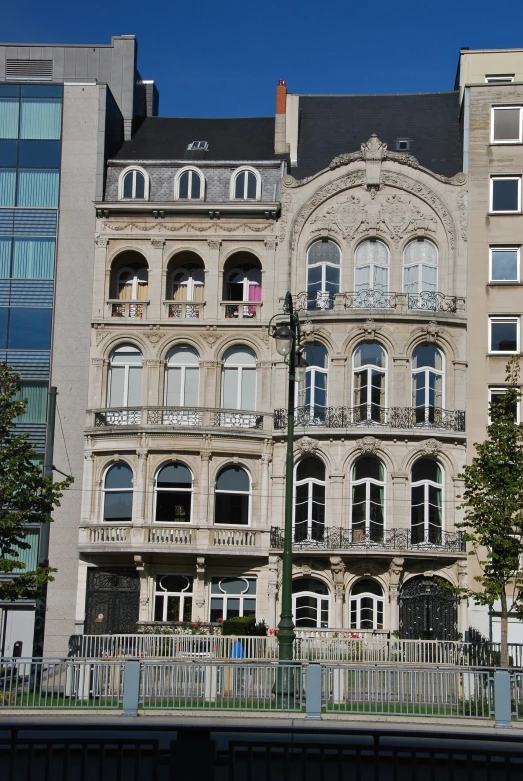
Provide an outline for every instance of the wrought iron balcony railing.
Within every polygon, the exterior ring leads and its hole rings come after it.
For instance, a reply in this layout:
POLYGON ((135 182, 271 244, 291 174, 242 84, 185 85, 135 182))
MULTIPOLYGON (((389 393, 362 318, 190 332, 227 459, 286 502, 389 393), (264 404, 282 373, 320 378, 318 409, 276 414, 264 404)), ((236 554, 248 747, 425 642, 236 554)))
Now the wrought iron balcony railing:
MULTIPOLYGON (((354 530, 339 527, 315 528, 315 538, 293 539, 292 546, 294 550, 349 550, 353 549, 382 550, 444 551, 462 553, 467 552, 463 532, 449 532, 441 530, 431 532, 430 539, 421 542, 417 541, 417 534, 406 528, 385 530, 373 530, 372 535, 367 535, 360 530, 354 530)), ((283 549, 284 535, 283 529, 276 527, 271 527, 270 538, 270 549, 283 549)))
POLYGON ((272 429, 272 415, 254 411, 234 410, 200 407, 196 408, 180 407, 116 407, 88 411, 93 417, 93 423, 87 424, 96 427, 150 426, 209 427, 255 429, 272 429))
MULTIPOLYGON (((465 411, 451 411, 438 408, 431 408, 393 407, 387 408, 372 404, 363 404, 355 407, 349 407, 343 406, 335 407, 303 406, 295 409, 295 426, 335 428, 366 427, 379 426, 400 429, 438 429, 465 432, 465 411)), ((285 408, 274 409, 274 426, 276 430, 287 429, 287 412, 285 408)))
POLYGON ((418 294, 409 294, 385 291, 378 289, 363 289, 355 291, 335 293, 331 292, 309 291, 299 293, 293 298, 295 311, 319 312, 332 310, 340 312, 349 309, 391 309, 404 311, 411 310, 418 310, 434 312, 448 312, 455 313, 460 306, 464 306, 465 299, 454 296, 449 296, 437 291, 424 291, 418 294))

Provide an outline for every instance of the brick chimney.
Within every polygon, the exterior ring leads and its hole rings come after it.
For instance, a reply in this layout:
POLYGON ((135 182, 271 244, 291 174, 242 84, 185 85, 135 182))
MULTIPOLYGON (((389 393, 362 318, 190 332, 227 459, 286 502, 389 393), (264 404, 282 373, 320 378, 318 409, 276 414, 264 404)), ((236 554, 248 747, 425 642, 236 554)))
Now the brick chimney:
POLYGON ((276 88, 276 103, 275 126, 275 133, 274 144, 275 154, 286 154, 289 150, 289 145, 286 140, 286 123, 287 101, 287 91, 286 82, 280 79, 276 88))

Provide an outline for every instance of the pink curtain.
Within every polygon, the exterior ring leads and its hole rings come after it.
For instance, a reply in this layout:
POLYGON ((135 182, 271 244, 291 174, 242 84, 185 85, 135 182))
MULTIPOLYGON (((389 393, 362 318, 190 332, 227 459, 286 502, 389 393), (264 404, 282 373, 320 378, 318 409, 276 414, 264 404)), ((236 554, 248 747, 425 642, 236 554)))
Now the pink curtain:
POLYGON ((260 302, 262 299, 262 289, 261 285, 257 285, 249 284, 249 301, 256 302, 260 302))

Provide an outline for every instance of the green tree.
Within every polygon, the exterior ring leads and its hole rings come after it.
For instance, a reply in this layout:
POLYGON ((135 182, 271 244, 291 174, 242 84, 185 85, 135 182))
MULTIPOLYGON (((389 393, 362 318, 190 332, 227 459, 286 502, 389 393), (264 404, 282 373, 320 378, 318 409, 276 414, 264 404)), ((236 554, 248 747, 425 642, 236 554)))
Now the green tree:
POLYGON ((520 567, 523 550, 523 427, 515 423, 515 410, 521 396, 519 385, 519 359, 515 357, 506 365, 507 392, 498 396, 489 406, 491 422, 487 429, 488 437, 482 444, 475 444, 477 454, 470 465, 465 466, 463 474, 465 485, 463 506, 465 510, 464 521, 456 525, 465 529, 465 538, 471 545, 470 555, 477 558, 482 573, 475 578, 482 588, 479 592, 471 589, 462 590, 461 595, 473 598, 476 604, 487 605, 491 611, 496 601, 500 603, 501 633, 501 666, 508 666, 508 614, 522 609, 523 579, 520 567))
POLYGON ((20 598, 35 598, 38 588, 53 580, 51 573, 57 570, 47 567, 39 567, 33 571, 26 571, 26 566, 19 558, 19 552, 31 548, 27 540, 27 524, 52 522, 51 512, 60 504, 59 500, 71 482, 72 478, 56 483, 49 477, 43 477, 41 465, 35 462, 35 450, 27 440, 27 435, 17 435, 15 428, 15 419, 25 411, 26 401, 17 400, 19 376, 4 363, 0 363, 0 599, 10 601, 20 598))

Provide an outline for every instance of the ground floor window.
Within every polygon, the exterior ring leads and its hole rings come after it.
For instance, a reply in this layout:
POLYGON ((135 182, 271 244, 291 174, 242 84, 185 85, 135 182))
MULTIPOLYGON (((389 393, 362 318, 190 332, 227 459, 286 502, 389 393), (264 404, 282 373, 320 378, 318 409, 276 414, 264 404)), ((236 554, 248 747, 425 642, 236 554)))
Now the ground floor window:
POLYGON ((355 584, 351 591, 350 606, 350 629, 383 629, 383 591, 380 585, 375 581, 368 579, 362 579, 355 584))
POLYGON ((256 579, 252 578, 214 577, 211 581, 211 592, 210 621, 215 622, 229 618, 241 616, 256 616, 256 579))
POLYGON ((329 628, 329 611, 330 599, 327 585, 321 581, 315 578, 305 577, 294 580, 292 585, 293 597, 293 605, 294 621, 297 629, 304 628, 329 628))
POLYGON ((193 578, 190 576, 176 575, 157 575, 155 585, 155 609, 154 620, 163 622, 170 621, 176 622, 181 621, 192 621, 193 583, 193 578))

